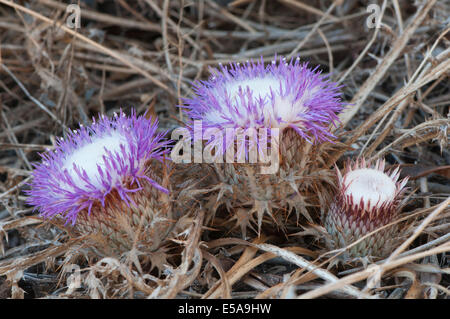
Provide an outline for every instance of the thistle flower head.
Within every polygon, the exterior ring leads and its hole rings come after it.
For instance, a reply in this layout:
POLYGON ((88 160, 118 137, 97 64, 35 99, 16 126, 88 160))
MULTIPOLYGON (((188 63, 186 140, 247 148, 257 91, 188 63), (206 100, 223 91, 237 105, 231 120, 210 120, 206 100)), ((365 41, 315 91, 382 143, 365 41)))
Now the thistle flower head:
MULTIPOLYGON (((408 178, 399 181, 399 172, 398 168, 391 172, 385 172, 385 162, 379 160, 372 166, 363 159, 357 161, 352 165, 348 165, 343 174, 337 169, 337 179, 338 189, 336 197, 332 203, 325 220, 325 227, 333 239, 334 245, 340 248, 347 246, 369 233, 392 222, 397 217, 403 194, 408 178)), ((363 257, 371 255, 381 255, 390 249, 389 243, 395 234, 395 227, 388 227, 363 240, 351 248, 350 254, 356 257, 363 257)))
POLYGON ((378 160, 372 168, 364 159, 356 161, 354 164, 347 167, 343 176, 337 170, 340 195, 345 205, 354 210, 355 213, 363 214, 368 213, 385 212, 389 211, 389 207, 394 206, 398 204, 399 194, 403 192, 408 179, 398 182, 399 176, 399 172, 398 168, 390 173, 385 171, 385 160, 378 160))
POLYGON ((61 215, 69 222, 75 224, 80 211, 87 210, 89 215, 94 204, 99 203, 104 207, 107 196, 113 192, 128 206, 134 204, 131 194, 139 191, 144 181, 162 192, 169 192, 149 176, 146 171, 146 163, 152 159, 160 160, 167 151, 162 148, 168 144, 162 138, 163 134, 157 133, 157 122, 152 124, 152 120, 142 116, 138 117, 134 112, 128 117, 122 111, 111 119, 102 116, 89 127, 81 126, 79 130, 69 133, 65 139, 58 139, 55 150, 41 155, 43 161, 35 166, 28 203, 37 207, 44 218, 51 218, 57 215, 61 215))
POLYGON ((329 131, 329 124, 335 124, 338 119, 337 115, 343 107, 337 86, 320 73, 316 68, 312 69, 308 67, 307 63, 301 63, 299 58, 286 62, 284 57, 265 66, 262 58, 259 62, 233 63, 229 67, 223 66, 218 70, 213 68, 212 74, 208 81, 199 82, 195 84, 194 89, 196 96, 185 100, 185 108, 189 109, 188 113, 193 120, 201 120, 203 129, 212 128, 224 129, 229 128, 240 128, 244 129, 253 128, 278 128, 282 130, 286 128, 292 128, 302 137, 310 141, 319 141, 328 140, 332 135, 329 131))

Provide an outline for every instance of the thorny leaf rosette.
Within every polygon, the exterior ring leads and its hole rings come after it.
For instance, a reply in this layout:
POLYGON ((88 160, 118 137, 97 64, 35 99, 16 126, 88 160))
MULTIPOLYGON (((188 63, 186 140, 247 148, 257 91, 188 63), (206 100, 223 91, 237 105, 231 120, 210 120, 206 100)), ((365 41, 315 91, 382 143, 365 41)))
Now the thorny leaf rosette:
MULTIPOLYGON (((403 199, 407 177, 399 182, 399 172, 398 168, 391 172, 385 172, 385 162, 380 160, 373 165, 368 164, 365 160, 361 159, 347 166, 343 174, 337 169, 337 181, 338 187, 336 196, 325 217, 325 227, 331 238, 328 244, 331 249, 344 248, 358 240, 369 233, 389 224, 397 219, 403 199)), ((392 251, 401 236, 397 224, 381 229, 350 248, 343 259, 351 258, 384 257, 392 251)))
POLYGON ((343 108, 338 87, 319 71, 309 67, 307 63, 301 63, 299 58, 287 61, 283 57, 266 65, 263 61, 231 64, 229 67, 223 66, 218 70, 213 68, 210 80, 195 84, 195 97, 185 100, 184 107, 188 109, 188 114, 192 120, 189 125, 194 134, 194 143, 201 139, 214 150, 215 161, 212 165, 217 177, 217 185, 215 189, 220 188, 214 206, 224 203, 235 212, 234 218, 245 236, 247 226, 251 226, 256 212, 259 233, 262 223, 264 214, 268 214, 275 223, 283 229, 284 214, 274 214, 274 212, 291 212, 294 207, 299 218, 299 212, 311 220, 308 209, 325 203, 326 193, 323 183, 333 183, 327 161, 333 148, 336 148, 335 138, 330 131, 330 126, 335 125, 338 119, 337 115, 343 108), (201 122, 202 134, 197 134, 195 125, 201 122), (251 150, 256 150, 257 160, 251 161, 251 150), (231 157, 227 154, 230 149, 236 154, 231 157), (235 132, 233 138, 227 133, 231 130, 235 132), (264 166, 267 173, 260 171, 264 166))
POLYGON ((142 116, 138 117, 134 112, 129 117, 122 112, 111 119, 103 116, 89 127, 83 127, 68 134, 67 138, 58 140, 56 150, 41 154, 43 161, 35 166, 28 203, 37 207, 43 217, 65 225, 79 235, 89 235, 94 241, 94 247, 105 255, 119 255, 130 250, 136 242, 137 250, 152 251, 158 248, 173 225, 171 206, 167 189, 168 183, 164 175, 167 165, 162 161, 168 151, 166 147, 168 142, 163 140, 163 134, 157 132, 157 123, 142 116))

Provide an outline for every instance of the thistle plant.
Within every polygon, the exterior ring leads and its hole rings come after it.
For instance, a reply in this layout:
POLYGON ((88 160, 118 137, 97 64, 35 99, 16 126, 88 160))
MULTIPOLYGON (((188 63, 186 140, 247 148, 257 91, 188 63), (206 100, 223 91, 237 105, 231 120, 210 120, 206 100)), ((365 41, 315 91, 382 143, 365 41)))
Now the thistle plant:
POLYGON ((101 116, 97 122, 94 118, 91 127, 81 126, 79 130, 69 133, 65 139, 58 139, 55 150, 42 154, 42 162, 35 165, 28 203, 37 207, 42 217, 58 224, 63 224, 75 235, 89 235, 93 240, 93 246, 104 255, 119 255, 129 250, 134 246, 141 251, 154 251, 160 246, 173 226, 171 205, 167 177, 164 173, 168 166, 162 161, 168 151, 166 147, 168 142, 163 139, 163 133, 157 133, 158 123, 134 113, 127 117, 122 111, 111 119, 101 116))
MULTIPOLYGON (((330 131, 330 126, 336 125, 338 120, 337 115, 343 108, 338 87, 315 68, 310 68, 307 63, 301 63, 299 58, 287 62, 283 57, 266 65, 263 60, 241 64, 237 63, 211 70, 212 74, 208 81, 199 82, 194 85, 195 96, 185 100, 185 107, 192 122, 188 125, 193 129, 196 121, 201 121, 204 136, 211 129, 223 132, 230 130, 245 132, 257 131, 258 136, 253 144, 244 137, 244 142, 240 144, 227 136, 223 139, 207 138, 206 145, 215 147, 215 154, 220 160, 212 164, 217 177, 216 189, 220 188, 214 206, 224 203, 235 213, 234 218, 245 236, 247 226, 251 226, 256 213, 259 232, 265 214, 270 215, 279 226, 283 226, 280 212, 290 213, 294 207, 298 217, 300 212, 310 220, 309 206, 320 206, 326 202, 328 189, 322 185, 333 183, 328 161, 330 152, 335 146, 335 138, 330 131), (276 162, 277 168, 272 174, 261 174, 261 167, 268 166, 262 162, 267 161, 269 151, 276 162), (234 149, 238 158, 244 158, 247 160, 230 163, 224 160, 228 149, 234 149), (268 151, 259 163, 248 163, 252 146, 258 155, 268 151), (276 134, 280 139, 272 139, 276 134), (218 164, 221 160, 228 163, 218 164), (243 208, 247 213, 242 214, 243 208)), ((194 137, 194 143, 199 138, 194 137)))
POLYGON ((398 168, 391 172, 385 170, 385 160, 378 160, 373 166, 362 159, 348 164, 343 173, 337 170, 337 192, 324 219, 325 227, 330 237, 329 245, 331 249, 344 248, 373 231, 381 229, 351 247, 345 257, 353 258, 362 257, 383 257, 395 248, 395 243, 400 237, 397 225, 380 228, 389 224, 397 219, 403 199, 403 195, 408 178, 399 181, 399 172, 398 168))

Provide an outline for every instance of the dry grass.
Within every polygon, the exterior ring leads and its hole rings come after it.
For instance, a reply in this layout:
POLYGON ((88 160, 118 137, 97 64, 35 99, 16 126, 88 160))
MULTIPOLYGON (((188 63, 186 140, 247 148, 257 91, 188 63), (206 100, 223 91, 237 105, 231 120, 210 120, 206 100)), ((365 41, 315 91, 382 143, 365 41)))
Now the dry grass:
POLYGON ((449 25, 450 6, 444 1, 380 1, 382 20, 380 28, 367 29, 366 1, 236 0, 232 1, 190 0, 81 1, 81 29, 67 27, 66 4, 52 0, 29 0, 25 6, 8 0, 0 1, 0 298, 74 298, 317 298, 449 298, 450 248, 450 155, 448 140, 450 94, 448 76, 450 70, 449 25), (342 84, 345 98, 351 104, 341 116, 342 124, 336 132, 351 150, 333 153, 333 161, 340 163, 348 157, 362 155, 373 160, 383 156, 392 165, 400 165, 404 175, 410 175, 410 200, 401 217, 412 225, 406 238, 388 258, 371 262, 368 266, 357 264, 328 267, 339 252, 326 252, 320 239, 321 225, 301 221, 288 229, 289 236, 271 230, 244 241, 227 226, 225 213, 217 214, 214 224, 206 223, 208 213, 198 202, 189 213, 189 230, 165 248, 170 255, 164 272, 141 268, 140 261, 132 251, 124 261, 108 258, 100 260, 79 253, 84 243, 82 238, 70 239, 65 232, 40 220, 32 208, 25 205, 23 191, 29 181, 33 161, 39 160, 37 153, 53 148, 56 137, 81 123, 87 125, 91 117, 100 112, 110 115, 122 107, 127 113, 133 105, 139 113, 148 110, 159 117, 161 130, 172 130, 184 120, 178 105, 182 97, 191 95, 191 81, 208 77, 208 66, 257 58, 272 59, 275 54, 301 57, 314 65, 320 64, 323 71, 342 84), (81 289, 69 284, 67 267, 71 263, 81 267, 81 289))

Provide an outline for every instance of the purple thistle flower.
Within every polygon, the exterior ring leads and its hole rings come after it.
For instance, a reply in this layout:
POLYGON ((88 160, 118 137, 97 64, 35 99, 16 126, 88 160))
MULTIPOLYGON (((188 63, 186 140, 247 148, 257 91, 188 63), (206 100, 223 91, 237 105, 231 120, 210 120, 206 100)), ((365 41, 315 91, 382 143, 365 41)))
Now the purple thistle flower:
MULTIPOLYGON (((194 84, 195 97, 184 100, 184 107, 192 120, 201 120, 203 132, 209 128, 216 128, 223 130, 228 128, 241 129, 277 128, 281 131, 286 128, 291 128, 310 143, 328 141, 334 137, 329 128, 330 124, 335 126, 338 119, 337 114, 344 108, 341 102, 339 88, 335 83, 331 82, 316 69, 309 68, 307 63, 301 63, 299 58, 286 62, 285 58, 280 58, 278 64, 275 60, 266 66, 262 58, 258 63, 248 61, 244 64, 236 63, 232 64, 228 67, 222 65, 220 70, 212 69, 212 74, 208 81, 201 81, 194 84)), ((231 141, 226 140, 225 149, 231 141)), ((194 124, 189 123, 190 129, 194 124)))
POLYGON ((333 142, 334 137, 329 128, 338 122, 338 113, 344 108, 339 87, 325 76, 317 68, 310 68, 307 63, 301 63, 299 58, 288 61, 281 56, 265 66, 262 57, 258 62, 248 61, 244 64, 236 63, 210 70, 212 74, 207 81, 199 81, 194 84, 194 96, 183 100, 186 111, 191 120, 188 124, 194 143, 194 151, 202 145, 199 140, 208 139, 203 155, 207 155, 207 162, 215 161, 214 169, 220 189, 216 207, 223 203, 235 213, 234 217, 245 238, 246 229, 254 220, 253 215, 257 215, 258 233, 261 229, 264 214, 268 214, 276 223, 285 210, 289 213, 295 208, 297 215, 301 213, 311 221, 307 207, 319 206, 311 199, 310 193, 318 193, 317 201, 323 202, 327 187, 318 188, 330 180, 316 172, 328 170, 325 166, 326 151, 333 148, 326 141, 333 142), (249 214, 241 214, 243 208, 249 214))
POLYGON ((163 148, 169 143, 163 140, 164 133, 157 133, 157 120, 152 125, 152 119, 147 119, 143 116, 137 117, 135 111, 128 117, 121 111, 112 120, 102 115, 97 122, 93 118, 93 124, 87 128, 80 125, 80 129, 69 133, 67 138, 58 140, 55 151, 40 154, 44 162, 34 165, 33 180, 30 185, 32 189, 26 192, 29 196, 28 203, 37 207, 44 218, 52 218, 60 213, 69 222, 75 224, 79 212, 86 209, 89 215, 94 204, 98 203, 105 207, 106 196, 115 190, 128 207, 135 204, 130 194, 140 191, 143 180, 164 193, 168 193, 168 190, 149 177, 146 171, 146 163, 152 159, 162 160, 168 150, 163 148))

